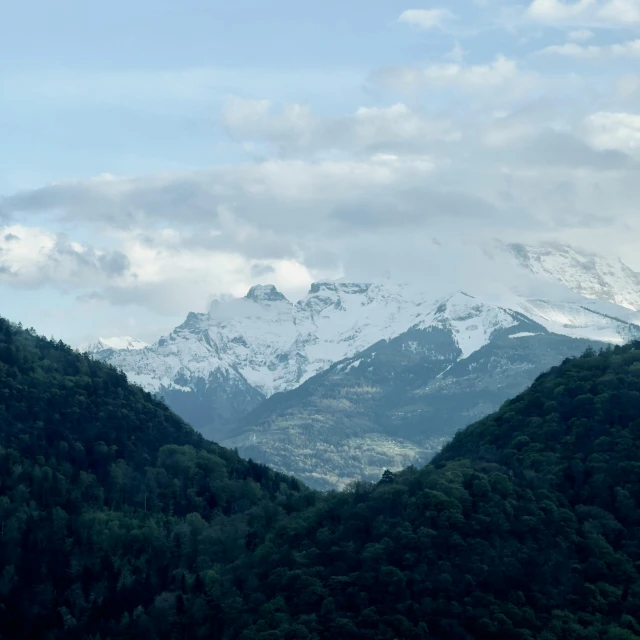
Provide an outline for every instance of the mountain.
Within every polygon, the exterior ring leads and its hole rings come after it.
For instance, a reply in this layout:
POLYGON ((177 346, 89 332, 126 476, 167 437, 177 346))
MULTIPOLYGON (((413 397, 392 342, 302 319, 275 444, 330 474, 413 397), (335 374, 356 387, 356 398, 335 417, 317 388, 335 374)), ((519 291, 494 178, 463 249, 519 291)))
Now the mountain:
POLYGON ((569 289, 588 298, 606 301, 638 311, 640 307, 640 274, 634 271, 619 259, 608 259, 600 255, 573 247, 550 243, 534 246, 512 243, 506 247, 520 266, 535 275, 561 282, 569 289))
MULTIPOLYGON (((640 636, 640 344, 636 343, 570 358, 538 377, 529 389, 504 404, 500 410, 463 430, 428 466, 384 473, 379 482, 353 482, 344 492, 315 493, 293 480, 207 441, 144 390, 130 384, 119 370, 0 320, 0 636, 54 639, 117 638, 265 640, 343 638, 347 640, 460 640, 502 638, 509 640, 630 640, 640 636)), ((518 314, 495 315, 508 341, 527 341, 540 327, 518 325, 518 314)), ((459 297, 434 312, 433 334, 462 319, 452 311, 462 303, 459 297)), ((449 352, 434 340, 431 347, 445 358, 449 352)))
POLYGON ((313 283, 306 297, 294 304, 272 285, 255 285, 244 298, 224 297, 214 300, 207 313, 190 313, 183 324, 150 346, 140 349, 101 349, 92 354, 124 371, 129 379, 158 396, 202 433, 286 473, 294 473, 315 488, 339 487, 355 477, 375 478, 387 467, 393 470, 427 461, 457 429, 499 407, 504 400, 525 388, 542 371, 583 350, 588 345, 621 344, 638 337, 640 313, 634 310, 634 287, 640 276, 623 264, 561 245, 503 245, 492 255, 509 272, 536 279, 542 292, 550 279, 561 285, 550 288, 551 298, 529 298, 496 289, 494 296, 475 297, 461 293, 436 301, 430 293, 406 285, 329 282, 313 283))
POLYGON ((164 398, 165 402, 187 421, 205 433, 216 433, 216 427, 258 405, 266 396, 248 382, 230 356, 212 340, 209 330, 209 314, 190 313, 184 323, 149 347, 134 351, 128 350, 109 350, 90 354, 101 361, 111 364, 126 373, 129 380, 138 384, 156 396, 164 398))
POLYGON ((640 338, 640 326, 602 313, 609 306, 591 301, 591 307, 512 298, 508 308, 460 292, 437 303, 413 328, 390 340, 380 342, 314 376, 295 390, 273 395, 237 422, 222 443, 239 451, 242 455, 299 477, 312 487, 323 489, 340 487, 355 478, 378 479, 384 470, 426 463, 459 428, 499 408, 504 401, 526 388, 541 372, 588 348, 640 338))
MULTIPOLYGON (((214 300, 207 313, 189 313, 184 323, 152 345, 141 349, 121 349, 111 340, 107 342, 108 349, 90 348, 94 356, 123 370, 130 379, 156 395, 163 396, 168 404, 203 433, 216 438, 222 437, 228 424, 250 411, 273 394, 294 389, 316 374, 382 340, 394 338, 414 327, 428 322, 436 302, 432 293, 408 286, 364 283, 320 282, 312 285, 307 295, 294 305, 272 285, 256 285, 241 299, 226 297, 214 300)), ((542 281, 554 280, 585 297, 577 304, 588 308, 579 321, 575 295, 565 314, 556 294, 551 304, 541 300, 493 300, 498 305, 520 305, 517 310, 556 333, 616 343, 622 342, 615 323, 612 331, 596 318, 597 302, 615 302, 600 312, 633 323, 639 318, 625 314, 625 309, 640 309, 640 276, 619 261, 612 261, 565 246, 545 245, 534 247, 511 244, 492 254, 505 271, 532 275, 542 281)))
MULTIPOLYGON (((430 465, 394 473, 386 471, 378 482, 353 482, 345 491, 320 494, 305 489, 300 483, 203 439, 152 396, 132 384, 117 370, 0 319, 0 638, 22 637, 61 640, 117 638, 265 640, 343 638, 347 640, 460 640, 502 638, 509 640, 629 640, 640 637, 640 350, 638 343, 571 358, 538 377, 528 390, 505 403, 501 409, 458 433, 430 465)), ((464 307, 459 296, 435 312, 430 331, 435 337, 428 347, 445 360, 454 348, 447 327, 463 320, 452 310, 464 307)), ((495 315, 505 339, 522 344, 541 330, 508 310, 495 315)))
POLYGON ((321 504, 291 518, 254 557, 252 580, 261 596, 244 638, 292 637, 441 640, 537 639, 546 640, 632 640, 640 635, 640 349, 635 344, 571 359, 539 377, 529 390, 509 401, 497 412, 460 432, 431 465, 394 474, 387 472, 378 483, 355 483, 344 492, 328 494, 321 504))
MULTIPOLYGON (((0 639, 18 637, 74 640, 84 638, 167 638, 164 628, 188 589, 203 607, 215 609, 216 567, 241 559, 251 545, 260 545, 268 531, 288 514, 307 504, 307 491, 298 481, 239 458, 237 454, 205 440, 164 405, 138 387, 128 384, 125 376, 116 369, 79 354, 63 344, 43 339, 0 318, 0 607, 0 639)), ((200 637, 193 632, 177 637, 200 637)), ((219 637, 214 628, 207 637, 219 637)))
POLYGON ((208 313, 189 313, 184 323, 149 347, 135 351, 127 350, 98 351, 94 356, 123 370, 130 380, 165 398, 168 404, 205 434, 219 437, 221 425, 253 408, 274 393, 294 388, 318 372, 382 339, 393 337, 418 322, 429 298, 416 295, 407 287, 389 285, 323 282, 313 284, 307 296, 296 304, 290 302, 270 284, 253 286, 244 298, 225 298, 213 301, 208 313))
POLYGON ((105 351, 130 350, 137 350, 144 349, 150 345, 134 337, 126 336, 118 336, 120 337, 100 338, 95 342, 84 345, 79 348, 80 351, 93 354, 105 351))

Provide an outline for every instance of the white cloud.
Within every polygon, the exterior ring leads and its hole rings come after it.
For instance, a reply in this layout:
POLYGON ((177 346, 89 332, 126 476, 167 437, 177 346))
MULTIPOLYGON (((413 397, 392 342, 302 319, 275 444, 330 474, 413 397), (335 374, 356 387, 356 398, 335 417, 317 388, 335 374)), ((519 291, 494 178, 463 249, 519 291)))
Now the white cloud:
POLYGON ((40 228, 14 224, 0 227, 0 281, 6 284, 27 288, 50 284, 63 289, 69 287, 81 287, 93 282, 105 283, 116 281, 126 276, 130 266, 127 256, 119 251, 99 250, 70 240, 64 235, 40 228))
POLYGON ((276 110, 274 103, 268 100, 255 100, 231 97, 226 100, 223 108, 222 121, 232 132, 246 138, 263 137, 270 139, 277 139, 283 148, 306 148, 310 146, 318 133, 319 123, 308 106, 297 104, 284 105, 280 110, 276 110))
MULTIPOLYGON (((282 238, 302 231, 317 235, 321 223, 352 202, 375 203, 380 197, 393 198, 394 191, 402 191, 422 183, 437 168, 432 158, 422 154, 400 155, 395 154, 377 155, 359 160, 328 160, 313 162, 301 160, 271 160, 258 163, 222 166, 204 171, 153 175, 136 178, 106 176, 85 181, 63 182, 6 198, 3 204, 6 212, 26 217, 37 211, 59 211, 65 220, 125 229, 170 224, 179 217, 184 226, 197 226, 221 232, 208 240, 212 247, 245 246, 250 251, 257 251, 257 243, 282 257, 282 238), (255 230, 249 233, 244 222, 255 230), (229 211, 234 213, 230 223, 229 211)), ((398 220, 390 210, 389 219, 396 225, 398 220)))
MULTIPOLYGON (((300 293, 308 287, 315 277, 306 267, 294 258, 272 259, 261 260, 245 255, 240 251, 216 249, 182 231, 172 228, 166 228, 154 233, 144 230, 119 233, 121 250, 128 256, 131 264, 130 276, 119 282, 98 290, 97 294, 116 304, 143 303, 165 314, 200 308, 204 301, 204 295, 231 293, 238 296, 244 295, 254 281, 257 266, 268 271, 270 281, 286 292, 300 293)), ((227 229, 235 223, 226 218, 222 226, 227 229)))
POLYGON ((413 110, 403 103, 397 103, 387 107, 360 107, 350 116, 320 119, 308 107, 296 104, 278 105, 266 100, 251 100, 232 98, 227 101, 223 113, 223 121, 235 138, 252 143, 267 143, 275 146, 279 153, 286 156, 314 153, 339 152, 368 156, 377 153, 424 153, 433 141, 456 141, 460 136, 448 119, 431 117, 413 110))
POLYGON ((640 114, 599 112, 587 117, 584 124, 587 138, 592 145, 599 149, 611 149, 633 153, 640 152, 640 114))
POLYGON ((527 118, 523 118, 513 117, 508 114, 498 113, 493 120, 483 130, 480 137, 482 144, 491 149, 500 149, 511 148, 519 145, 534 138, 538 132, 538 127, 527 118))
POLYGON ((591 30, 583 29, 570 31, 567 35, 569 40, 576 42, 585 42, 593 38, 595 34, 591 30))
POLYGON ((437 84, 451 84, 463 86, 488 88, 500 85, 513 79, 518 71, 517 63, 504 57, 500 56, 492 63, 488 65, 478 65, 464 66, 460 64, 451 64, 433 65, 424 69, 423 78, 425 82, 437 84))
POLYGON ((565 2, 561 0, 533 0, 526 10, 527 19, 552 25, 572 25, 588 27, 629 27, 640 24, 640 0, 579 0, 571 2, 565 2))
POLYGON ((450 122, 440 120, 423 118, 404 104, 399 103, 385 108, 373 107, 360 107, 349 124, 352 129, 352 135, 358 146, 368 149, 372 148, 393 147, 397 142, 401 147, 413 143, 423 143, 437 139, 451 142, 459 139, 460 135, 452 126, 450 122))
MULTIPOLYGON (((23 248, 8 234, 25 235, 23 228, 8 228, 0 257, 22 280, 6 273, 4 279, 20 286, 39 286, 56 280, 90 300, 141 306, 169 315, 201 308, 207 294, 230 292, 240 296, 256 280, 272 282, 294 298, 313 280, 336 277, 376 278, 389 269, 396 279, 425 281, 425 274, 437 272, 431 237, 450 236, 473 244, 506 231, 520 240, 532 232, 574 233, 576 229, 618 229, 619 238, 631 237, 624 225, 635 224, 640 191, 634 166, 626 167, 625 157, 616 150, 636 124, 627 118, 617 130, 618 141, 603 141, 611 126, 600 116, 591 120, 593 149, 567 133, 550 132, 545 114, 534 111, 530 114, 499 114, 487 125, 472 123, 465 130, 465 144, 446 162, 433 162, 429 157, 383 152, 361 160, 328 161, 282 160, 220 167, 205 171, 131 178, 104 177, 54 185, 15 196, 4 201, 6 213, 34 220, 41 211, 51 220, 52 210, 83 229, 100 229, 96 237, 112 246, 111 252, 69 243, 74 258, 57 263, 48 257, 57 238, 49 232, 35 231, 30 245, 23 248), (125 269, 104 269, 111 263, 99 256, 124 256, 125 269), (76 268, 77 254, 91 257, 92 268, 76 268)), ((463 259, 453 275, 433 286, 463 286, 462 278, 482 279, 463 259)), ((356 112, 366 131, 370 117, 378 124, 380 114, 370 106, 356 112)), ((381 119, 405 114, 403 107, 381 119)))
POLYGON ((558 55, 581 60, 602 60, 618 58, 631 58, 640 57, 640 39, 603 46, 593 45, 585 46, 573 42, 560 45, 553 45, 545 48, 538 52, 540 55, 558 55))
MULTIPOLYGON (((110 232, 109 241, 117 245, 117 251, 100 250, 74 241, 45 229, 20 225, 11 225, 0 229, 0 283, 22 289, 53 287, 64 292, 73 292, 83 301, 104 301, 117 305, 141 305, 163 314, 179 314, 202 306, 206 294, 230 293, 244 295, 255 279, 255 274, 267 271, 269 280, 285 291, 300 294, 318 275, 330 277, 336 273, 312 273, 295 258, 257 259, 233 250, 216 249, 208 246, 199 238, 197 242, 183 231, 168 227, 157 231, 145 229, 110 232)), ((223 216, 222 228, 228 233, 239 233, 231 216, 223 216)))
POLYGON ((467 92, 492 93, 499 87, 507 89, 500 94, 493 94, 496 99, 510 98, 534 85, 536 81, 535 75, 521 70, 515 60, 500 55, 492 62, 487 64, 436 63, 421 67, 399 67, 382 70, 374 76, 374 80, 386 87, 396 90, 413 90, 430 88, 455 89, 467 92))
POLYGON ((456 42, 453 48, 450 52, 446 54, 445 58, 453 61, 456 63, 462 63, 466 55, 471 52, 463 49, 460 43, 456 41, 456 42))
POLYGON ((617 87, 620 97, 626 100, 634 98, 640 90, 640 75, 634 74, 629 74, 621 77, 617 80, 617 87))
POLYGON ((421 29, 428 30, 436 28, 442 28, 444 24, 454 16, 449 10, 443 9, 414 9, 405 11, 399 16, 398 21, 421 29))
MULTIPOLYGON (((93 179, 62 182, 12 196, 2 201, 3 212, 23 222, 77 229, 86 244, 62 243, 55 231, 31 230, 33 244, 19 252, 10 238, 1 244, 0 265, 5 265, 4 281, 23 287, 47 286, 56 281, 86 299, 113 305, 141 305, 156 312, 176 314, 202 307, 207 295, 228 292, 241 296, 256 280, 272 282, 294 298, 312 280, 335 277, 373 278, 390 269, 395 279, 424 279, 439 269, 431 237, 459 237, 470 245, 506 232, 519 240, 534 232, 571 235, 580 230, 598 235, 606 227, 625 240, 636 223, 640 187, 634 166, 636 126, 630 118, 613 124, 599 113, 583 123, 581 84, 563 75, 552 81, 523 69, 516 60, 500 56, 485 64, 458 60, 387 70, 378 79, 402 89, 420 90, 401 98, 371 91, 369 103, 325 118, 309 104, 230 98, 223 107, 221 122, 236 141, 255 151, 256 162, 220 164, 205 170, 134 177, 99 176, 93 179), (64 245, 65 251, 52 251, 56 243, 64 245)), ((482 279, 462 258, 454 276, 433 286, 450 286, 455 278, 482 279)))
POLYGON ((610 0, 607 2, 603 2, 599 11, 599 17, 616 25, 627 27, 632 25, 636 25, 640 23, 640 0, 610 0))
POLYGON ((597 0, 579 0, 575 2, 563 2, 560 0, 534 0, 529 6, 527 11, 529 16, 533 19, 545 22, 561 22, 573 20, 583 15, 596 5, 597 0))

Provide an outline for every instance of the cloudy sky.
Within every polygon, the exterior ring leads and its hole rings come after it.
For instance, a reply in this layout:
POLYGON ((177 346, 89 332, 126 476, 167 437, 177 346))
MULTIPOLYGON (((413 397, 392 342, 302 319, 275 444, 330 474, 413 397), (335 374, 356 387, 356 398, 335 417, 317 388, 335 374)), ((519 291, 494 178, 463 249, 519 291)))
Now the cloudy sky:
POLYGON ((473 262, 492 239, 534 241, 553 238, 622 257, 640 270, 640 227, 640 0, 514 1, 486 0, 410 3, 397 0, 329 0, 313 3, 290 0, 112 0, 106 4, 78 0, 21 0, 4 6, 0 56, 0 314, 76 344, 99 335, 130 334, 149 340, 180 322, 188 310, 204 310, 213 296, 225 293, 241 295, 254 283, 273 283, 294 299, 314 280, 331 278, 404 280, 458 286, 486 276, 473 262))

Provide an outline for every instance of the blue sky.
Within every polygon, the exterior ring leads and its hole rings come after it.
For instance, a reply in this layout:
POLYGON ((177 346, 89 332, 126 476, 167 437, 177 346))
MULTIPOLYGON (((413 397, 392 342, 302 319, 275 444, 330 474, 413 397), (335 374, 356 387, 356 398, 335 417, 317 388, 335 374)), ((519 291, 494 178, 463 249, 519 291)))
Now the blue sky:
POLYGON ((3 143, 1 189, 4 194, 20 188, 34 188, 49 180, 91 176, 105 172, 120 174, 207 166, 212 163, 244 160, 244 154, 221 127, 217 117, 224 99, 230 95, 309 103, 323 113, 341 113, 373 100, 363 85, 372 69, 440 55, 454 44, 452 37, 436 31, 428 36, 395 22, 406 6, 403 2, 302 3, 293 1, 185 2, 126 2, 96 3, 29 1, 11 4, 0 47, 0 78, 6 98, 0 110, 3 143))
MULTIPOLYGON (((453 255, 465 255, 464 246, 493 238, 570 241, 634 261, 640 121, 640 0, 537 0, 519 3, 497 0, 409 3, 392 0, 309 3, 276 0, 216 2, 22 0, 4 8, 0 42, 0 186, 3 231, 0 256, 3 315, 76 343, 101 335, 132 333, 149 340, 176 324, 190 309, 204 309, 213 294, 240 294, 254 282, 271 280, 294 298, 314 279, 340 277, 368 279, 390 272, 396 279, 423 279, 444 258, 433 254, 433 237, 445 240, 453 255)), ((451 270, 451 286, 461 286, 474 269, 463 266, 451 270)))

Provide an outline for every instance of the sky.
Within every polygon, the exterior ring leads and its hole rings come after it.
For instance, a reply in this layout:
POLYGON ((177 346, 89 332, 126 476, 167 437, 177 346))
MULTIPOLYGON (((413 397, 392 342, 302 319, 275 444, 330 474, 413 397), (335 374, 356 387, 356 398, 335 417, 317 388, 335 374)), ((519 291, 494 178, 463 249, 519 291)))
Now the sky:
POLYGON ((76 345, 102 336, 133 335, 149 342, 181 322, 189 311, 202 311, 220 294, 244 295, 251 285, 273 283, 293 300, 303 295, 311 282, 325 279, 372 280, 385 279, 462 289, 495 278, 495 270, 480 266, 494 240, 527 242, 560 241, 621 258, 640 271, 640 163, 640 0, 575 0, 406 2, 394 0, 326 0, 320 4, 288 0, 173 0, 113 0, 107 4, 74 0, 23 0, 5 3, 0 33, 0 315, 76 345))

